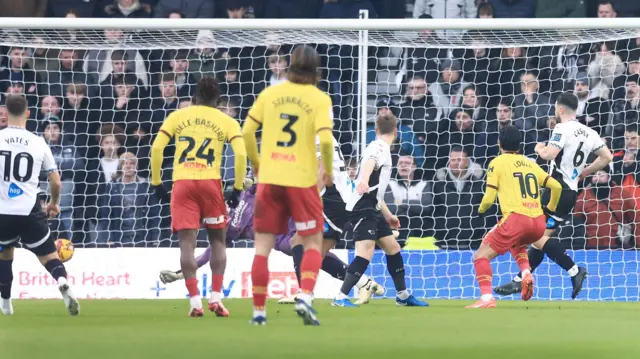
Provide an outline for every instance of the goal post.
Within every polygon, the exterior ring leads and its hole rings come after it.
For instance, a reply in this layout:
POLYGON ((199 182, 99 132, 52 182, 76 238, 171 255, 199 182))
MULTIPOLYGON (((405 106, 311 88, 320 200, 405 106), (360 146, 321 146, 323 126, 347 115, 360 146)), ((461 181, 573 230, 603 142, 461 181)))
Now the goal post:
MULTIPOLYGON (((384 199, 401 219, 408 285, 416 295, 431 298, 477 298, 470 250, 478 246, 484 233, 498 221, 495 212, 483 222, 471 216, 482 196, 487 163, 498 154, 497 132, 504 123, 519 126, 525 138, 524 154, 534 159, 534 144, 547 141, 554 126, 553 99, 561 91, 574 91, 580 99, 579 119, 602 134, 617 155, 608 173, 585 180, 575 212, 558 235, 578 264, 587 266, 589 277, 582 298, 592 300, 638 300, 640 231, 640 189, 637 125, 640 119, 640 19, 369 19, 364 11, 358 19, 190 19, 0 18, 4 31, 0 44, 8 52, 0 62, 0 92, 27 94, 31 111, 28 128, 42 135, 51 145, 63 175, 62 215, 53 225, 58 237, 69 236, 78 247, 134 246, 151 247, 171 245, 170 222, 167 205, 158 204, 148 192, 150 144, 165 117, 177 108, 189 105, 197 78, 214 75, 220 82, 223 98, 219 108, 241 122, 260 91, 285 79, 289 53, 296 44, 313 44, 323 58, 321 87, 333 98, 336 137, 342 145, 343 155, 356 161, 374 135, 373 120, 378 111, 390 111, 400 119, 399 140, 393 147, 395 176, 414 176, 391 187, 384 199)), ((567 274, 546 259, 536 272, 538 299, 568 299, 570 284, 567 274)), ((510 280, 518 268, 507 255, 494 261, 495 284, 510 280)), ((377 253, 369 270, 388 289, 386 296, 395 295, 381 254, 377 253)), ((224 152, 223 178, 226 182, 234 176, 229 149, 224 152)), ((231 241, 231 247, 247 247, 248 240, 231 241)))

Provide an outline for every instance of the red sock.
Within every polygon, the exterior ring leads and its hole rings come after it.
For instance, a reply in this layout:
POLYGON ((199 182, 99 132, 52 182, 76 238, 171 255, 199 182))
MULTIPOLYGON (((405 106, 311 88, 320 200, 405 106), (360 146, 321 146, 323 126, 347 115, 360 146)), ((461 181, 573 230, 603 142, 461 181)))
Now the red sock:
POLYGON ((301 281, 300 285, 302 292, 308 294, 313 293, 314 288, 317 280, 318 273, 322 265, 323 258, 319 251, 312 249, 310 249, 305 251, 300 267, 300 273, 301 281))
POLYGON ((185 280, 185 284, 188 291, 190 297, 193 297, 199 295, 198 284, 198 280, 195 278, 190 278, 185 280))
POLYGON ((520 272, 522 272, 526 270, 530 270, 530 265, 528 257, 526 248, 525 247, 521 247, 517 248, 515 247, 510 249, 510 253, 514 258, 519 268, 520 272))
POLYGON ((253 260, 251 276, 252 280, 253 305, 256 310, 264 310, 266 302, 268 280, 269 278, 268 257, 259 255, 255 255, 253 260))
POLYGON ((214 292, 221 293, 222 289, 223 281, 223 275, 221 274, 212 274, 212 292, 214 292))
POLYGON ((474 261, 474 266, 476 274, 476 279, 478 282, 482 295, 488 294, 492 294, 492 269, 488 258, 479 258, 474 261))

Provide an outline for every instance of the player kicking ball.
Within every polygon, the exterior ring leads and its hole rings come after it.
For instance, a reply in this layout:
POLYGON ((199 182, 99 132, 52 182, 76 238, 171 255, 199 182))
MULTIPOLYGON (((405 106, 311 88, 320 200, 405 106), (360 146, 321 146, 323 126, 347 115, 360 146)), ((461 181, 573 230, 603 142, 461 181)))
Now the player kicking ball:
MULTIPOLYGON (((254 185, 247 188, 241 195, 239 200, 239 204, 235 209, 230 209, 226 235, 227 244, 236 240, 245 239, 253 240, 254 236, 253 225, 253 217, 256 186, 254 185)), ((347 265, 332 253, 328 252, 324 257, 322 264, 322 270, 337 279, 342 281, 345 277, 347 265)), ((369 301, 369 300, 374 293, 380 295, 384 293, 384 288, 369 277, 364 275, 356 286, 360 289, 359 302, 363 304, 369 301)), ((294 246, 292 241, 295 237, 296 231, 294 222, 290 220, 287 233, 277 236, 274 249, 287 255, 292 256, 294 246)), ((160 272, 159 278, 165 285, 184 278, 183 274, 181 270, 175 271, 164 270, 160 272)), ((202 254, 195 258, 199 269, 209 262, 211 247, 208 247, 202 254)), ((277 303, 286 304, 295 304, 295 298, 287 298, 282 299, 277 303)), ((296 274, 298 281, 300 285, 300 273, 299 266, 296 266, 296 274)))
POLYGON ((521 135, 517 127, 509 125, 503 128, 499 134, 499 145, 501 154, 488 165, 486 191, 478 210, 478 215, 482 215, 494 204, 497 195, 502 215, 501 221, 487 233, 480 247, 473 255, 476 278, 482 295, 478 301, 465 308, 495 308, 496 303, 492 293, 492 269, 489 261, 500 255, 510 251, 523 274, 521 296, 525 302, 533 296, 534 284, 526 251, 528 245, 538 240, 545 231, 546 221, 545 213, 552 216, 557 207, 562 188, 559 182, 548 175, 534 162, 518 153, 521 145, 521 135), (540 202, 540 186, 550 189, 550 200, 547 207, 543 207, 540 202))
POLYGON ((57 283, 65 305, 70 315, 75 316, 79 314, 80 306, 71 289, 67 280, 67 273, 64 265, 60 260, 47 223, 47 216, 53 218, 60 213, 59 203, 61 188, 60 176, 51 150, 42 138, 26 130, 25 125, 29 114, 27 100, 23 95, 9 95, 5 104, 8 114, 8 126, 0 132, 0 157, 5 157, 0 162, 0 172, 5 174, 0 182, 0 309, 4 315, 14 315, 11 297, 11 289, 13 280, 12 265, 14 257, 14 246, 19 242, 38 257, 38 259, 57 283), (50 189, 50 201, 43 210, 38 199, 39 185, 39 175, 42 171, 47 172, 50 189))
POLYGON ((397 118, 391 114, 377 116, 375 129, 377 138, 366 147, 358 171, 356 192, 352 192, 346 204, 348 219, 353 226, 356 256, 347 269, 347 273, 339 293, 333 300, 332 305, 339 307, 357 307, 347 298, 354 285, 360 281, 368 266, 373 256, 376 242, 386 254, 387 266, 388 271, 393 280, 397 292, 396 299, 396 304, 402 306, 412 306, 425 307, 429 304, 419 300, 409 293, 406 287, 404 265, 401 253, 401 248, 392 232, 392 228, 396 229, 400 226, 398 218, 391 213, 385 203, 383 197, 390 179, 392 162, 390 148, 397 135, 397 118))
POLYGON ((238 122, 215 108, 221 94, 215 79, 205 77, 199 81, 196 88, 195 105, 173 112, 164 122, 153 144, 151 157, 152 175, 152 184, 158 198, 163 199, 168 195, 161 182, 161 169, 164 149, 175 135, 176 148, 173 170, 173 188, 171 199, 172 231, 178 234, 181 254, 180 259, 181 269, 190 298, 191 309, 188 316, 201 317, 204 313, 196 279, 197 263, 194 255, 197 233, 202 224, 206 227, 211 248, 209 261, 212 273, 212 295, 208 307, 216 316, 227 317, 229 313, 222 303, 221 293, 226 262, 226 243, 225 238, 227 215, 227 207, 225 203, 220 173, 221 159, 225 140, 230 143, 235 156, 235 179, 233 192, 228 202, 231 208, 237 206, 239 196, 242 190, 247 165, 245 148, 238 122))
MULTIPOLYGON (((578 196, 578 183, 584 178, 607 166, 612 159, 612 154, 597 132, 576 120, 576 112, 578 105, 578 98, 572 93, 563 93, 556 98, 555 112, 558 122, 550 138, 548 145, 539 142, 534 150, 544 160, 550 161, 550 167, 549 174, 562 185, 562 192, 556 213, 547 220, 546 229, 542 237, 530 247, 528 252, 532 272, 544 259, 545 254, 566 271, 571 276, 572 290, 571 296, 574 300, 581 290, 587 274, 586 268, 578 267, 575 263, 567 254, 557 238, 552 238, 557 227, 563 223, 572 212, 578 196), (598 156, 594 162, 586 166, 587 159, 592 152, 598 156)), ((520 273, 510 282, 494 289, 498 295, 510 295, 521 291, 521 277, 520 273)), ((544 192, 542 196, 542 203, 547 203, 549 199, 548 193, 544 192)))

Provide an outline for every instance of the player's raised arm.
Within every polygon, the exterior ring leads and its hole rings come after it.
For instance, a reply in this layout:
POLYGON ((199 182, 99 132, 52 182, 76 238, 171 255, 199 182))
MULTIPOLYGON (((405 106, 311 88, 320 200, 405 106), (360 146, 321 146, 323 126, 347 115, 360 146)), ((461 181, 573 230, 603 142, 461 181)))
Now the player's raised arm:
POLYGON ((325 178, 326 176, 329 180, 329 184, 332 184, 333 172, 333 134, 332 136, 333 122, 332 105, 329 96, 326 96, 325 101, 326 102, 325 106, 321 107, 320 113, 316 116, 316 132, 319 138, 321 158, 324 169, 325 178), (322 108, 326 106, 326 111, 324 115, 322 112, 322 108))
POLYGON ((161 169, 164 156, 164 149, 169 143, 174 134, 175 129, 173 123, 174 123, 173 119, 176 111, 167 118, 160 129, 152 145, 151 158, 151 186, 160 186, 162 181, 161 176, 161 169))
POLYGON ((251 161, 252 166, 257 175, 259 170, 260 162, 256 133, 262 124, 263 120, 264 105, 262 99, 264 96, 259 95, 249 112, 242 128, 242 136, 244 140, 246 151, 249 161, 251 161))
POLYGON ((594 161, 583 170, 581 177, 583 178, 592 174, 602 169, 608 165, 612 161, 613 157, 611 152, 606 145, 602 142, 601 146, 593 152, 598 156, 594 161))
POLYGON ((480 204, 478 211, 479 214, 484 214, 494 203, 496 199, 499 187, 499 162, 496 158, 490 162, 487 171, 487 180, 485 193, 480 204))

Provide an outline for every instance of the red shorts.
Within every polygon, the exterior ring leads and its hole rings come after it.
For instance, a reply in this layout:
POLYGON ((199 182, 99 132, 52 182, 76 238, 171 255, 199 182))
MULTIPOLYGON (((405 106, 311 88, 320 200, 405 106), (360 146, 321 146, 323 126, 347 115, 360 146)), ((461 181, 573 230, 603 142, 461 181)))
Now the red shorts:
POLYGON ((226 228, 227 220, 227 211, 222 188, 222 184, 220 179, 208 179, 206 180, 179 180, 174 183, 171 198, 172 229, 174 233, 180 230, 187 229, 199 229, 203 223, 207 229, 219 229, 226 228))
POLYGON ((306 236, 316 234, 322 231, 324 223, 322 202, 316 186, 304 188, 287 187, 269 184, 258 184, 255 202, 254 221, 254 231, 258 232, 276 234, 286 233, 288 230, 288 221, 291 216, 295 223, 296 229, 301 236, 306 236))
POLYGON ((516 213, 508 214, 506 219, 504 218, 488 232, 482 243, 487 243, 490 247, 500 255, 504 254, 513 247, 519 247, 528 245, 537 241, 542 237, 546 228, 546 217, 543 215, 533 218, 516 213))

